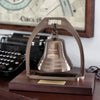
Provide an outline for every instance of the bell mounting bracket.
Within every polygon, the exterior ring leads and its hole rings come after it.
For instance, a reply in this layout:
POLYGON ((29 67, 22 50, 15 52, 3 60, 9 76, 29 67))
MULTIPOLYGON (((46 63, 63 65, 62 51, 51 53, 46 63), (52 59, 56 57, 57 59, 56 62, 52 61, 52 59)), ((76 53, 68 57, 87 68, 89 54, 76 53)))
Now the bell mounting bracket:
MULTIPOLYGON (((81 64, 80 67, 80 76, 79 74, 77 78, 76 76, 76 79, 80 79, 84 79, 84 56, 83 47, 79 36, 77 32, 67 20, 67 19, 59 17, 51 17, 50 18, 49 17, 45 18, 44 18, 37 26, 33 31, 30 37, 29 38, 26 49, 26 76, 30 78, 33 78, 34 79, 39 77, 32 74, 31 73, 29 61, 30 61, 30 52, 31 44, 37 33, 38 33, 42 30, 46 28, 52 28, 54 23, 55 24, 56 24, 57 29, 63 29, 67 31, 73 35, 79 47, 80 53, 80 59, 81 57, 80 64, 81 64)), ((65 78, 61 77, 62 79, 60 80, 65 80, 69 79, 67 80, 75 79, 75 78, 71 77, 69 77, 65 78)), ((41 77, 41 79, 51 79, 49 76, 49 78, 44 76, 42 77, 41 75, 39 78, 41 77)), ((56 78, 55 78, 53 79, 58 79, 56 78)))

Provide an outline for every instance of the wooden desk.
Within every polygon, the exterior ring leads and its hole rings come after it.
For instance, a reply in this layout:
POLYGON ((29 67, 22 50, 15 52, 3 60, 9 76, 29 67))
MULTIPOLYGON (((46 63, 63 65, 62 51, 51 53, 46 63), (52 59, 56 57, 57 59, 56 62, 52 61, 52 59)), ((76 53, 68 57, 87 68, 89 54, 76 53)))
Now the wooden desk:
POLYGON ((95 88, 93 96, 89 96, 77 95, 72 95, 62 94, 50 93, 46 93, 32 92, 28 92, 14 91, 9 91, 8 86, 8 84, 11 79, 5 79, 0 77, 0 89, 6 90, 7 91, 12 92, 23 95, 28 97, 35 98, 37 100, 100 100, 100 80, 96 80, 95 84, 95 88))

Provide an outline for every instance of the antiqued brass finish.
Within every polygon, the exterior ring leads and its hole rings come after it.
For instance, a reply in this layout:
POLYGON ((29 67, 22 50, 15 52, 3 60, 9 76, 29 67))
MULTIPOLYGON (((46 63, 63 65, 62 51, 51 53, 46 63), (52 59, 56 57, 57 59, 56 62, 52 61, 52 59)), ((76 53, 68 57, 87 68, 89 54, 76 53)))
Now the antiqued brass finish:
POLYGON ((72 67, 72 66, 71 62, 69 58, 65 52, 64 40, 63 39, 59 39, 57 35, 56 28, 55 29, 56 25, 55 23, 54 26, 54 27, 51 39, 48 39, 46 42, 44 54, 41 60, 40 61, 39 65, 38 65, 39 67, 37 68, 41 71, 46 72, 63 72, 70 71, 72 67))
POLYGON ((78 31, 75 31, 71 24, 64 18, 53 17, 51 18, 44 18, 34 30, 32 33, 32 34, 29 39, 28 42, 26 50, 26 76, 33 79, 50 79, 50 81, 53 77, 53 76, 49 78, 48 75, 53 75, 57 74, 58 76, 60 75, 64 75, 64 73, 66 77, 61 77, 56 79, 59 80, 74 80, 72 79, 81 80, 79 79, 84 80, 85 77, 84 72, 84 56, 83 47, 81 41, 77 32, 78 31), (73 35, 76 40, 77 43, 79 47, 80 53, 80 64, 79 73, 75 73, 78 72, 75 70, 74 69, 69 58, 65 52, 64 42, 63 40, 58 38, 57 36, 58 36, 55 28, 56 28, 54 25, 54 29, 52 34, 52 38, 48 40, 47 40, 45 48, 45 50, 44 54, 39 63, 39 68, 38 66, 39 72, 37 71, 39 74, 43 75, 47 75, 47 77, 45 76, 41 76, 36 74, 35 76, 34 73, 31 73, 29 61, 30 59, 30 50, 31 44, 34 38, 38 32, 44 29, 49 27, 52 28, 53 24, 51 24, 51 20, 55 21, 59 22, 57 21, 62 22, 58 24, 58 22, 56 25, 58 30, 59 29, 63 29, 67 31, 73 35))

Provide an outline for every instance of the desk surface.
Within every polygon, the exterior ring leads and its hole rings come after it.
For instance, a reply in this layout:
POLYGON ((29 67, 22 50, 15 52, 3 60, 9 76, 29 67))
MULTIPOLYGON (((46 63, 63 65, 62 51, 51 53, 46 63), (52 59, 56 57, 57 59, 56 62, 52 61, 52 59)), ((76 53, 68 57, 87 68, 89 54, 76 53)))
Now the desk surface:
POLYGON ((73 95, 61 94, 51 93, 47 93, 33 92, 28 92, 14 91, 9 91, 8 86, 8 84, 11 79, 5 79, 1 77, 0 78, 0 89, 1 89, 11 92, 23 95, 28 97, 35 98, 37 100, 81 100, 79 99, 84 100, 100 100, 100 80, 96 80, 95 83, 95 87, 93 96, 89 96, 77 95, 73 95))

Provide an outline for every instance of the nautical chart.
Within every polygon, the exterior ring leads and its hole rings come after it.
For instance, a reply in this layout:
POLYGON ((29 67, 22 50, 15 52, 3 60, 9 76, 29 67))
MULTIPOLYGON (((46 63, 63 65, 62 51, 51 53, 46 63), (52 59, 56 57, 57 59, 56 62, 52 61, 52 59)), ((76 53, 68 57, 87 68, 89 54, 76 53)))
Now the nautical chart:
POLYGON ((33 26, 38 24, 44 17, 63 17, 67 18, 76 29, 79 29, 84 30, 85 28, 85 0, 0 0, 0 23, 8 24, 23 25, 33 26))

